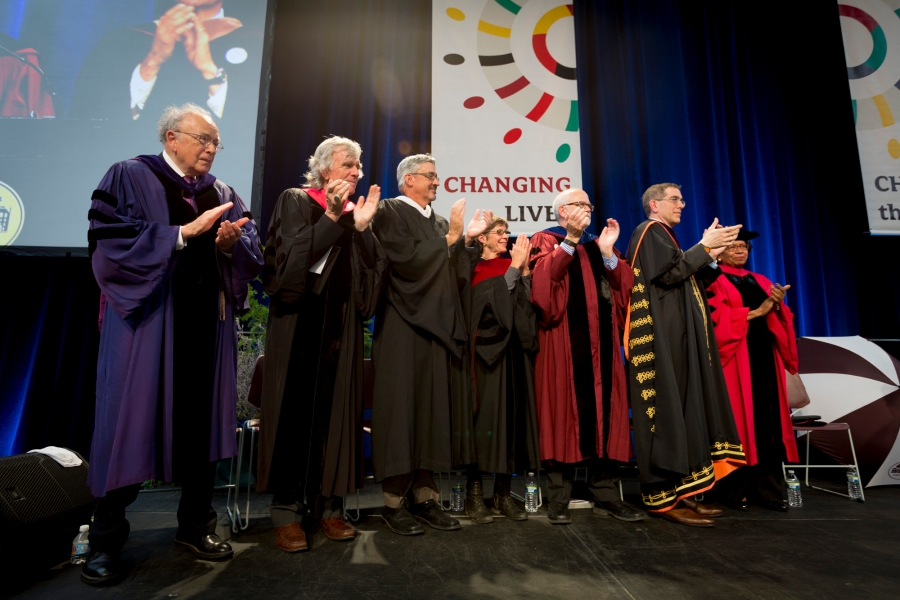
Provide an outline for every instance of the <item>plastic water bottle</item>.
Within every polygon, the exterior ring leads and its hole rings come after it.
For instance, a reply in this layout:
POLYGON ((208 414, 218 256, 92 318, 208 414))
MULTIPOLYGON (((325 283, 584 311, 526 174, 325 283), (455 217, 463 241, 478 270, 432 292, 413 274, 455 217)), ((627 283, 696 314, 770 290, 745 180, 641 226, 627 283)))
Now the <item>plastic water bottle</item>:
POLYGON ((71 564, 84 564, 88 557, 90 551, 89 546, 89 524, 80 526, 78 535, 73 539, 70 561, 71 564))
POLYGON ((786 479, 788 490, 788 502, 790 507, 798 508, 802 506, 802 497, 799 478, 798 479, 793 470, 788 470, 788 475, 786 479))
POLYGON ((461 513, 465 511, 465 488, 462 473, 460 472, 455 472, 451 484, 451 503, 450 508, 451 512, 461 513))
POLYGON ((536 478, 534 472, 528 472, 525 483, 526 487, 525 498, 525 511, 531 513, 537 513, 539 501, 538 494, 538 487, 536 478))
POLYGON ((851 498, 858 501, 862 501, 862 495, 860 481, 856 468, 849 468, 846 473, 847 478, 848 494, 851 498))

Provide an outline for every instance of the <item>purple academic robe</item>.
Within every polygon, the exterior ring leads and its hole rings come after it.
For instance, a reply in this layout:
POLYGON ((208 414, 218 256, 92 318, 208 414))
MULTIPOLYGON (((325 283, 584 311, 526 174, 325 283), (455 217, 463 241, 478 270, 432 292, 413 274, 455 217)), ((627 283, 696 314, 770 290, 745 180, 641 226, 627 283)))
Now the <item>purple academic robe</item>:
MULTIPOLYGON (((111 490, 150 479, 172 480, 173 346, 175 340, 171 276, 180 254, 175 248, 179 228, 170 224, 165 188, 150 168, 139 160, 133 159, 113 164, 93 194, 90 220, 93 273, 106 299, 102 322, 97 378, 95 423, 91 451, 88 483, 94 496, 101 497, 111 490)), ((233 247, 230 260, 219 252, 220 292, 224 293, 224 318, 218 321, 209 461, 216 461, 236 455, 235 426, 237 335, 233 311, 246 307, 249 283, 260 273, 263 263, 255 224, 252 220, 243 226, 243 234, 233 247)), ((233 222, 241 218, 247 209, 234 190, 220 181, 213 182, 221 204, 235 203, 222 217, 233 222)))

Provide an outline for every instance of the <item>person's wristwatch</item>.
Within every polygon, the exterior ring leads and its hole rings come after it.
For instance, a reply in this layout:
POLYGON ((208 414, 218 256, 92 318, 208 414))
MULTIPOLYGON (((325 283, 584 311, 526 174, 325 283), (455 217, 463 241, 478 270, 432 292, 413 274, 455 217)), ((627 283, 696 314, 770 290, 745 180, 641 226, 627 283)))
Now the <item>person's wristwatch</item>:
POLYGON ((563 239, 562 244, 563 244, 567 245, 573 248, 577 248, 577 243, 572 241, 568 239, 563 239))
POLYGON ((207 85, 216 85, 225 83, 228 79, 227 74, 223 68, 219 67, 216 72, 215 77, 207 81, 207 85))

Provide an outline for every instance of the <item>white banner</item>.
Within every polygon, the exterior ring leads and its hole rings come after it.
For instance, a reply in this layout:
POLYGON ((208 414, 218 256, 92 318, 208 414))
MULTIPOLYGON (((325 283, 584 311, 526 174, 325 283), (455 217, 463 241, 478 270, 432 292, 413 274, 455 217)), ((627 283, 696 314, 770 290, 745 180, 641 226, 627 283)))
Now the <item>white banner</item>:
POLYGON ((537 232, 555 224, 551 206, 556 195, 570 187, 581 187, 581 172, 573 7, 558 0, 434 0, 432 15, 432 149, 442 184, 434 208, 446 217, 453 202, 462 197, 467 198, 467 219, 475 208, 485 208, 507 219, 513 234, 537 232))
POLYGON ((869 227, 873 234, 900 234, 900 124, 900 35, 900 0, 838 0, 839 13, 863 179, 869 227))

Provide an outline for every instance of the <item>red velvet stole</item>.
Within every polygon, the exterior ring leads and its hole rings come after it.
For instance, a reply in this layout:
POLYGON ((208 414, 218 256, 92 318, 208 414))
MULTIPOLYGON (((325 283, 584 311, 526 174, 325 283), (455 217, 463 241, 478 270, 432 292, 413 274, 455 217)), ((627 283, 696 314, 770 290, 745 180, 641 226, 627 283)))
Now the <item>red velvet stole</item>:
POLYGON ((511 259, 507 258, 497 257, 497 258, 479 261, 475 267, 472 283, 473 288, 478 284, 483 281, 490 278, 504 275, 511 264, 511 259))

